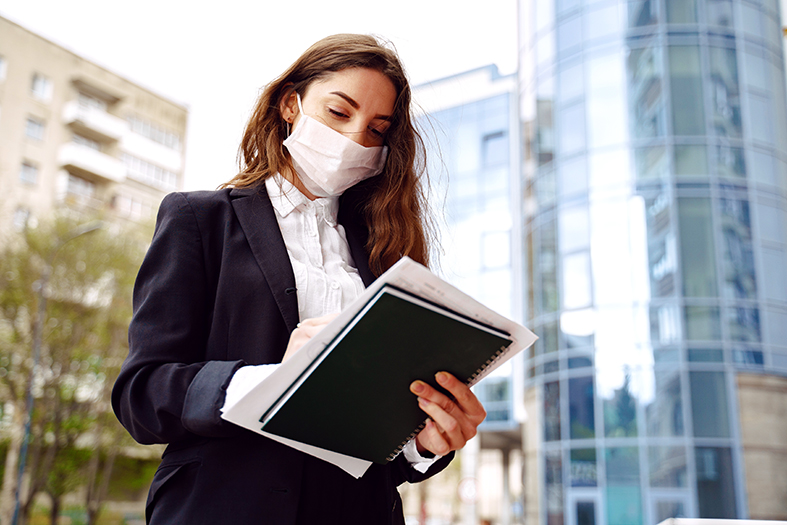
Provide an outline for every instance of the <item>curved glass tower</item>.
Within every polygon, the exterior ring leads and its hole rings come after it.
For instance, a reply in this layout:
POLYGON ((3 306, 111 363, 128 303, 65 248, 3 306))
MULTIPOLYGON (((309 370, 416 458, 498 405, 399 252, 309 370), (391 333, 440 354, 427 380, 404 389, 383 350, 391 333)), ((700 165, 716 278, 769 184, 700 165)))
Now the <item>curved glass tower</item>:
POLYGON ((526 255, 526 322, 541 338, 526 358, 526 501, 527 523, 567 524, 652 525, 670 517, 754 518, 752 488, 761 474, 744 443, 754 424, 746 421, 752 386, 787 377, 787 116, 779 7, 777 0, 520 0, 520 109, 523 125, 524 230, 526 255))

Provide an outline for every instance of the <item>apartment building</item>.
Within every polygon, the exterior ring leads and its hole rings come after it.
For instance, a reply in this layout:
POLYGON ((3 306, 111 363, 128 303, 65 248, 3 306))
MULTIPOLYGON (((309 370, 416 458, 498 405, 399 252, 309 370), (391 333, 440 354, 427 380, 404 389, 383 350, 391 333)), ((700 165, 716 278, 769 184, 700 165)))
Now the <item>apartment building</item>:
POLYGON ((120 221, 142 221, 151 218, 165 194, 182 188, 188 108, 104 68, 0 16, 0 189, 0 231, 9 232, 35 222, 62 206, 104 213, 120 221))

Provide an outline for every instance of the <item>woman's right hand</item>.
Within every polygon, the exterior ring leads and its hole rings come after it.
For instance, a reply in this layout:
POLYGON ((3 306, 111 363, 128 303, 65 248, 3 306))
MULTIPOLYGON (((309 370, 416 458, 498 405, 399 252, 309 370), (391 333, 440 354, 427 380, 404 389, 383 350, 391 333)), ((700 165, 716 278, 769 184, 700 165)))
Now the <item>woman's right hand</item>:
POLYGON ((286 351, 283 357, 282 362, 286 361, 290 357, 320 331, 326 325, 335 318, 339 314, 330 314, 320 317, 307 319, 300 322, 291 334, 286 351))

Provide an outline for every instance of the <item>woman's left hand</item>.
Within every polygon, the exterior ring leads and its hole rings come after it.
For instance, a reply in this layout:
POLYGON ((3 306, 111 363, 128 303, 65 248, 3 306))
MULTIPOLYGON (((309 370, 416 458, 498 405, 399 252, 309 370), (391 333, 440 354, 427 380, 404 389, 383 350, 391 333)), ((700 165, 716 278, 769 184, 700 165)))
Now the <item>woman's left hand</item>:
POLYGON ((478 399, 466 385, 447 372, 436 373, 436 381, 452 395, 453 399, 441 393, 423 381, 416 381, 411 384, 410 390, 419 397, 419 407, 429 416, 426 425, 416 437, 416 444, 419 452, 428 451, 436 455, 444 456, 450 452, 461 449, 477 432, 477 428, 486 416, 486 412, 478 399))

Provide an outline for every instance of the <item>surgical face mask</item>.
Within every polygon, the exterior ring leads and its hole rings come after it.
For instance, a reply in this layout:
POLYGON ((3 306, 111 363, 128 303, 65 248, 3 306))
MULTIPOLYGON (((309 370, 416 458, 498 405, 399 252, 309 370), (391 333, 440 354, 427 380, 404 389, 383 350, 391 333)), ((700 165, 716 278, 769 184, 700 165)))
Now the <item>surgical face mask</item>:
POLYGON ((319 121, 305 114, 298 94, 297 99, 300 112, 300 119, 293 133, 283 141, 283 145, 289 150, 295 170, 306 189, 317 197, 339 196, 346 190, 361 181, 379 174, 383 170, 388 151, 388 146, 364 147, 319 121))

